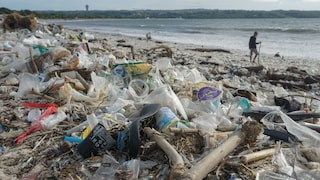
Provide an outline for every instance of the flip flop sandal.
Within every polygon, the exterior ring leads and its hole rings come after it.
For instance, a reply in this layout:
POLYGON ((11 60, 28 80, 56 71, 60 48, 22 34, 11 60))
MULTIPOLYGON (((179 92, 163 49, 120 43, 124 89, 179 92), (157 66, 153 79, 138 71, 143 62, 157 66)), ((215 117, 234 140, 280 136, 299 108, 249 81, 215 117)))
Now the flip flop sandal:
POLYGON ((118 144, 117 146, 119 151, 123 151, 125 147, 126 141, 127 139, 128 141, 128 153, 130 158, 136 158, 138 154, 140 146, 140 131, 141 121, 156 114, 160 108, 160 104, 145 104, 144 106, 137 117, 131 117, 130 119, 132 122, 129 127, 122 131, 118 133, 118 144))

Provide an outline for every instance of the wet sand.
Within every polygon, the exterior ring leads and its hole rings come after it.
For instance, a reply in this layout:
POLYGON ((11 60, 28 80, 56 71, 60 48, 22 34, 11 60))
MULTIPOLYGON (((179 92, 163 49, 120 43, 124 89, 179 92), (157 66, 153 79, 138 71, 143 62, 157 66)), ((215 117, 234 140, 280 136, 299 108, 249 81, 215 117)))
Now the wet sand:
MULTIPOLYGON (((231 49, 223 49, 232 52, 230 53, 226 53, 219 51, 222 48, 216 47, 202 46, 191 44, 186 44, 171 42, 162 41, 158 41, 154 39, 146 41, 146 37, 142 38, 126 36, 118 34, 114 34, 91 32, 87 33, 93 34, 95 38, 100 39, 106 38, 109 44, 115 47, 119 44, 118 40, 124 40, 123 44, 132 45, 134 49, 138 51, 142 49, 149 49, 161 45, 165 45, 169 47, 173 51, 174 59, 182 55, 195 58, 193 60, 206 60, 211 62, 216 61, 220 63, 237 65, 241 67, 242 66, 249 66, 262 65, 267 68, 278 70, 283 70, 289 67, 296 67, 305 70, 310 73, 315 74, 319 74, 319 69, 317 68, 320 64, 320 61, 318 61, 306 58, 290 57, 280 57, 276 57, 275 54, 266 54, 262 52, 256 59, 255 63, 249 63, 249 51, 243 51, 231 49), (189 49, 210 49, 214 51, 211 52, 203 52, 193 51, 189 49), (214 50, 217 50, 215 53, 214 50)), ((77 30, 76 34, 77 33, 82 30, 77 30)))

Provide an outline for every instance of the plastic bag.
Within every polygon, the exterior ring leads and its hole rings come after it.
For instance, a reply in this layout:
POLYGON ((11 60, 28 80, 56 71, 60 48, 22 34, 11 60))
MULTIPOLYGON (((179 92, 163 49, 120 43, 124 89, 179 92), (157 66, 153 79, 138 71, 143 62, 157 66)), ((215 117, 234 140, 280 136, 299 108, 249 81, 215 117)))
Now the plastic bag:
POLYGON ((294 121, 288 116, 282 112, 280 111, 275 111, 268 113, 266 116, 261 119, 261 122, 271 129, 283 130, 283 128, 279 126, 279 123, 272 122, 275 120, 279 118, 282 120, 285 126, 287 131, 293 135, 300 141, 301 141, 305 149, 306 148, 310 148, 310 150, 316 155, 314 156, 320 157, 320 151, 318 147, 319 147, 320 143, 320 135, 318 132, 311 129, 307 127, 301 125, 294 121))
POLYGON ((258 170, 255 180, 297 180, 294 178, 289 177, 286 175, 281 174, 266 170, 263 169, 259 171, 258 170))
POLYGON ((211 132, 215 132, 215 131, 217 128, 218 122, 217 117, 213 115, 208 113, 193 119, 192 120, 195 124, 198 129, 207 130, 205 131, 211 132))
POLYGON ((111 179, 115 179, 116 177, 115 175, 119 169, 120 165, 119 162, 114 159, 115 158, 109 155, 104 155, 102 162, 100 166, 96 171, 92 177, 90 179, 94 180, 111 179))
POLYGON ((195 68, 194 68, 190 70, 189 70, 185 73, 185 77, 184 75, 186 81, 192 83, 196 83, 203 82, 207 81, 205 77, 195 68))
POLYGON ((15 97, 16 100, 22 98, 22 97, 26 97, 32 90, 33 88, 36 92, 40 92, 40 83, 38 79, 35 75, 28 73, 23 73, 21 76, 20 81, 19 88, 15 97))
POLYGON ((272 164, 277 166, 279 171, 283 173, 284 174, 286 174, 291 177, 293 174, 293 166, 292 166, 294 162, 295 158, 294 154, 289 150, 291 149, 283 149, 280 147, 280 143, 278 143, 276 147, 277 147, 276 153, 274 155, 272 159, 272 164))
POLYGON ((50 129, 52 128, 59 123, 68 118, 67 117, 67 116, 64 111, 59 111, 54 114, 50 115, 42 120, 41 123, 41 125, 44 127, 42 128, 50 129))
POLYGON ((145 102, 148 103, 156 103, 161 104, 162 107, 166 106, 167 107, 174 111, 175 115, 177 112, 177 110, 186 121, 188 118, 182 104, 180 100, 173 91, 169 85, 164 85, 155 89, 145 98, 145 102))
POLYGON ((168 69, 173 67, 171 63, 171 59, 169 58, 159 58, 156 62, 156 66, 159 70, 164 71, 168 70, 168 69))
POLYGON ((280 111, 276 112, 279 114, 285 125, 287 130, 292 134, 296 136, 302 143, 305 147, 311 147, 309 146, 315 147, 319 147, 320 145, 320 134, 316 131, 301 125, 292 120, 291 118, 282 112, 280 111))

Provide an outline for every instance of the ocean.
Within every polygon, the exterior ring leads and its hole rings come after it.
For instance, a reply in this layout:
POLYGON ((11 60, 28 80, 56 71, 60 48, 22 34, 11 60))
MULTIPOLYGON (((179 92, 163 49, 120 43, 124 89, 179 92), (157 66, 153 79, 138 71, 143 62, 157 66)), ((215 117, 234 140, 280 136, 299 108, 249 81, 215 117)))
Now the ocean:
POLYGON ((219 48, 240 50, 249 52, 248 47, 248 42, 250 37, 254 31, 258 31, 257 41, 262 41, 261 46, 258 45, 259 52, 273 55, 277 53, 284 57, 297 57, 303 60, 306 59, 320 60, 320 18, 275 18, 261 19, 257 19, 106 19, 84 20, 51 21, 51 23, 61 24, 69 28, 73 28, 82 29, 89 32, 101 32, 145 38, 145 35, 150 32, 153 40, 177 42, 208 46, 219 48))

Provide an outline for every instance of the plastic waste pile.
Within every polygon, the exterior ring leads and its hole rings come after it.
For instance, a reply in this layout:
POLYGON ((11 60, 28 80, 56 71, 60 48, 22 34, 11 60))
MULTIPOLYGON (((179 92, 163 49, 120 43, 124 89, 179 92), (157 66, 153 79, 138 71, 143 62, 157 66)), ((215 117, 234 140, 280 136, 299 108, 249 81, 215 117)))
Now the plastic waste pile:
POLYGON ((89 33, 65 31, 43 25, 33 33, 27 30, 1 34, 0 43, 1 93, 0 148, 0 179, 173 179, 320 179, 320 142, 318 112, 319 101, 310 91, 298 96, 288 89, 265 82, 250 84, 255 79, 239 75, 251 72, 242 67, 223 66, 218 64, 211 65, 225 72, 209 77, 206 72, 201 74, 204 66, 181 65, 179 57, 153 57, 152 61, 148 61, 142 53, 141 59, 121 58, 117 57, 109 44, 89 33))

